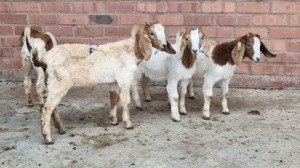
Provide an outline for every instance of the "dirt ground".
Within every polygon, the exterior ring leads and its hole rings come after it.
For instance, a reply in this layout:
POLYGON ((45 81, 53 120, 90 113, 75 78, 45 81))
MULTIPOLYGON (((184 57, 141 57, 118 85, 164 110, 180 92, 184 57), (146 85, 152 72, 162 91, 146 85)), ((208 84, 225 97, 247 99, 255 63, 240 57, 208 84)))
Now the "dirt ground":
MULTIPOLYGON (((170 110, 168 106, 164 87, 151 87, 152 102, 144 104, 144 112, 132 108, 130 115, 135 128, 127 131, 123 122, 116 126, 110 126, 108 117, 109 103, 107 86, 99 86, 92 88, 79 88, 71 89, 67 96, 62 100, 58 108, 60 114, 67 133, 63 135, 59 135, 52 125, 52 137, 54 141, 54 145, 44 145, 40 129, 40 118, 36 98, 34 107, 27 107, 23 88, 21 83, 12 83, 0 82, 0 167, 79 167, 101 167, 106 168, 113 167, 162 168, 193 167, 240 168, 246 167, 267 168, 281 167, 286 168, 300 168, 300 90, 270 90, 248 89, 231 89, 230 98, 228 104, 232 114, 228 116, 221 114, 221 98, 219 89, 214 89, 215 94, 211 107, 212 120, 208 121, 202 119, 201 111, 203 102, 201 94, 201 88, 196 88, 196 100, 187 99, 187 116, 181 116, 181 122, 175 123, 170 118, 170 110)), ((121 109, 119 109, 119 119, 121 119, 121 109)))

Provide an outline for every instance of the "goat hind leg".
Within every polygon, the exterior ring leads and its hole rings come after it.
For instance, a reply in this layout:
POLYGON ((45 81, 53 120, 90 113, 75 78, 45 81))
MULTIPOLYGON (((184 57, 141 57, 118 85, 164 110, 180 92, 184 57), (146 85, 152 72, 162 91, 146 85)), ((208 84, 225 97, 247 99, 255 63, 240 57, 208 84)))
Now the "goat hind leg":
POLYGON ((120 99, 122 106, 123 110, 122 114, 123 122, 125 123, 126 127, 126 129, 133 129, 134 127, 131 122, 130 119, 129 111, 130 109, 130 84, 120 84, 119 82, 120 92, 120 99))
POLYGON ((223 79, 222 82, 221 86, 222 92, 222 113, 226 115, 229 115, 230 113, 229 108, 228 110, 227 99, 228 95, 229 87, 230 78, 226 79, 223 79))
POLYGON ((54 109, 51 116, 52 118, 52 120, 54 123, 55 128, 57 128, 59 134, 61 135, 66 133, 66 132, 63 126, 59 115, 56 109, 54 109))
POLYGON ((190 79, 188 86, 187 90, 188 88, 189 98, 190 99, 195 99, 194 91, 193 87, 194 89, 194 83, 193 79, 190 79))
POLYGON ((46 86, 45 85, 45 74, 42 68, 36 68, 36 70, 38 77, 36 84, 36 88, 38 101, 40 107, 40 111, 41 110, 44 104, 44 99, 43 97, 46 86))
POLYGON ((119 95, 117 91, 110 91, 110 97, 111 107, 109 115, 110 123, 112 125, 118 125, 117 112, 117 105, 119 101, 119 95))
POLYGON ((187 91, 187 87, 189 83, 189 80, 182 80, 180 83, 180 88, 179 103, 179 112, 181 115, 185 115, 187 114, 185 104, 185 96, 187 91))
POLYGON ((22 68, 24 79, 24 86, 26 98, 28 103, 28 107, 33 107, 32 98, 32 94, 31 90, 32 92, 31 85, 32 85, 31 80, 30 74, 32 69, 32 65, 27 63, 26 63, 24 59, 22 59, 22 68))
POLYGON ((140 95, 139 97, 137 82, 136 84, 135 82, 131 84, 131 89, 130 89, 132 97, 137 109, 141 110, 142 112, 143 108, 141 104, 140 97, 140 95))
POLYGON ((149 89, 150 85, 150 78, 149 78, 144 75, 142 77, 142 87, 146 103, 147 102, 151 102, 151 97, 149 89))

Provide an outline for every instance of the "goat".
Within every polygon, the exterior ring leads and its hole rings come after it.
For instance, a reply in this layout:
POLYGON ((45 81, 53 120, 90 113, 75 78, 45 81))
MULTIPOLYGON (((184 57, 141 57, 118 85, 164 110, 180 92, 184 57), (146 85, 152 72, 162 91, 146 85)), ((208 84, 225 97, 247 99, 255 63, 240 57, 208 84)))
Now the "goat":
MULTIPOLYGON (((171 116, 172 120, 176 122, 180 121, 180 115, 178 114, 186 115, 185 100, 186 88, 189 82, 193 75, 196 71, 196 58, 199 53, 199 50, 201 46, 204 35, 199 28, 189 30, 183 29, 178 32, 176 36, 176 43, 172 45, 176 49, 176 54, 174 55, 154 50, 151 58, 147 61, 143 61, 138 67, 138 72, 137 76, 142 76, 142 85, 145 95, 147 101, 152 101, 149 92, 149 85, 150 79, 157 81, 167 81, 166 91, 167 90, 170 103, 171 107, 171 116), (180 88, 180 96, 178 96, 177 86, 179 82, 180 88), (179 101, 179 112, 178 111, 178 98, 180 98, 179 101)), ((137 89, 132 89, 133 92, 137 91, 137 89)), ((139 94, 133 94, 135 96, 139 94)))
POLYGON ((39 52, 39 53, 44 54, 50 50, 52 48, 57 45, 57 42, 55 38, 52 33, 48 32, 44 33, 36 30, 27 25, 22 33, 20 38, 22 46, 21 50, 22 64, 22 68, 24 79, 24 85, 25 93, 29 108, 33 106, 32 100, 31 79, 30 75, 33 68, 36 72, 38 77, 37 76, 36 89, 37 93, 38 103, 40 107, 44 104, 43 95, 44 92, 46 88, 45 87, 45 74, 43 69, 47 68, 45 67, 39 67, 34 65, 31 59, 31 52, 32 48, 36 48, 39 52))
MULTIPOLYGON (((113 126, 118 123, 117 117, 114 109, 120 99, 123 109, 123 122, 125 122, 127 130, 133 128, 129 115, 130 91, 130 86, 133 80, 138 63, 144 59, 149 60, 151 56, 152 47, 171 53, 175 53, 175 51, 167 41, 165 35, 163 26, 157 22, 152 23, 147 23, 143 26, 134 25, 132 30, 130 38, 102 45, 91 53, 88 57, 83 55, 85 48, 83 44, 72 44, 58 45, 41 57, 35 50, 33 54, 33 59, 37 62, 47 65, 48 82, 47 85, 48 93, 47 100, 42 110, 41 120, 42 136, 43 134, 45 144, 53 144, 50 130, 50 117, 63 96, 66 95, 69 89, 74 86, 90 86, 103 83, 111 83, 113 87, 110 93, 113 100, 112 104, 112 108, 110 112, 110 122, 113 126), (120 91, 120 96, 116 95, 118 88, 120 91)), ((54 123, 57 127, 60 133, 65 133, 65 132, 57 112, 53 117, 54 123)))
POLYGON ((227 96, 229 88, 229 83, 234 73, 236 66, 241 63, 242 60, 247 57, 254 62, 258 62, 260 59, 260 51, 267 57, 273 58, 277 56, 269 51, 261 40, 259 35, 251 33, 249 33, 241 37, 232 41, 219 44, 215 46, 211 46, 207 44, 207 40, 204 40, 203 47, 203 54, 197 58, 197 69, 193 79, 200 79, 204 78, 203 88, 204 103, 202 111, 203 113, 203 119, 208 120, 210 119, 210 107, 211 97, 214 95, 212 90, 215 83, 221 80, 222 100, 222 113, 228 115, 230 114, 227 104, 227 96), (207 57, 203 56, 206 55, 207 57))

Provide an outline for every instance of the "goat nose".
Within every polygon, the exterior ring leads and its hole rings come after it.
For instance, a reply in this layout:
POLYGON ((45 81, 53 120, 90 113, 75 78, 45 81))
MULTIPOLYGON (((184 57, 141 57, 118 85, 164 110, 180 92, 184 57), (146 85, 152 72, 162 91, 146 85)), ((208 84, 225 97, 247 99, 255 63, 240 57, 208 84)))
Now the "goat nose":
POLYGON ((197 52, 197 50, 192 50, 195 55, 197 52))
POLYGON ((259 62, 260 60, 260 58, 256 58, 256 62, 259 62))
POLYGON ((163 48, 167 48, 167 44, 163 44, 163 48))

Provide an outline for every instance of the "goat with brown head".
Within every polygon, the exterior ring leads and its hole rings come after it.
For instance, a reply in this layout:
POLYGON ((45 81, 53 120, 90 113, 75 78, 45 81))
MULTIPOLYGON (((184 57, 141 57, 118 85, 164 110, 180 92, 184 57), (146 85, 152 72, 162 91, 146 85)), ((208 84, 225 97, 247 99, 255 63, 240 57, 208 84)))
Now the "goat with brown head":
POLYGON ((259 35, 251 33, 249 33, 237 39, 230 42, 220 44, 216 46, 213 52, 212 57, 215 63, 220 65, 224 65, 228 62, 233 65, 236 64, 236 65, 240 64, 243 59, 247 57, 248 58, 254 62, 258 62, 260 59, 260 52, 261 52, 267 57, 276 57, 276 55, 271 53, 264 44, 261 40, 259 35))
POLYGON ((150 59, 152 52, 152 47, 153 47, 159 50, 164 51, 171 54, 175 54, 176 52, 172 47, 171 45, 166 39, 164 28, 157 20, 156 22, 146 23, 143 27, 139 25, 134 25, 134 26, 132 30, 132 35, 137 39, 136 41, 135 50, 134 52, 138 59, 145 59, 146 61, 150 59))

